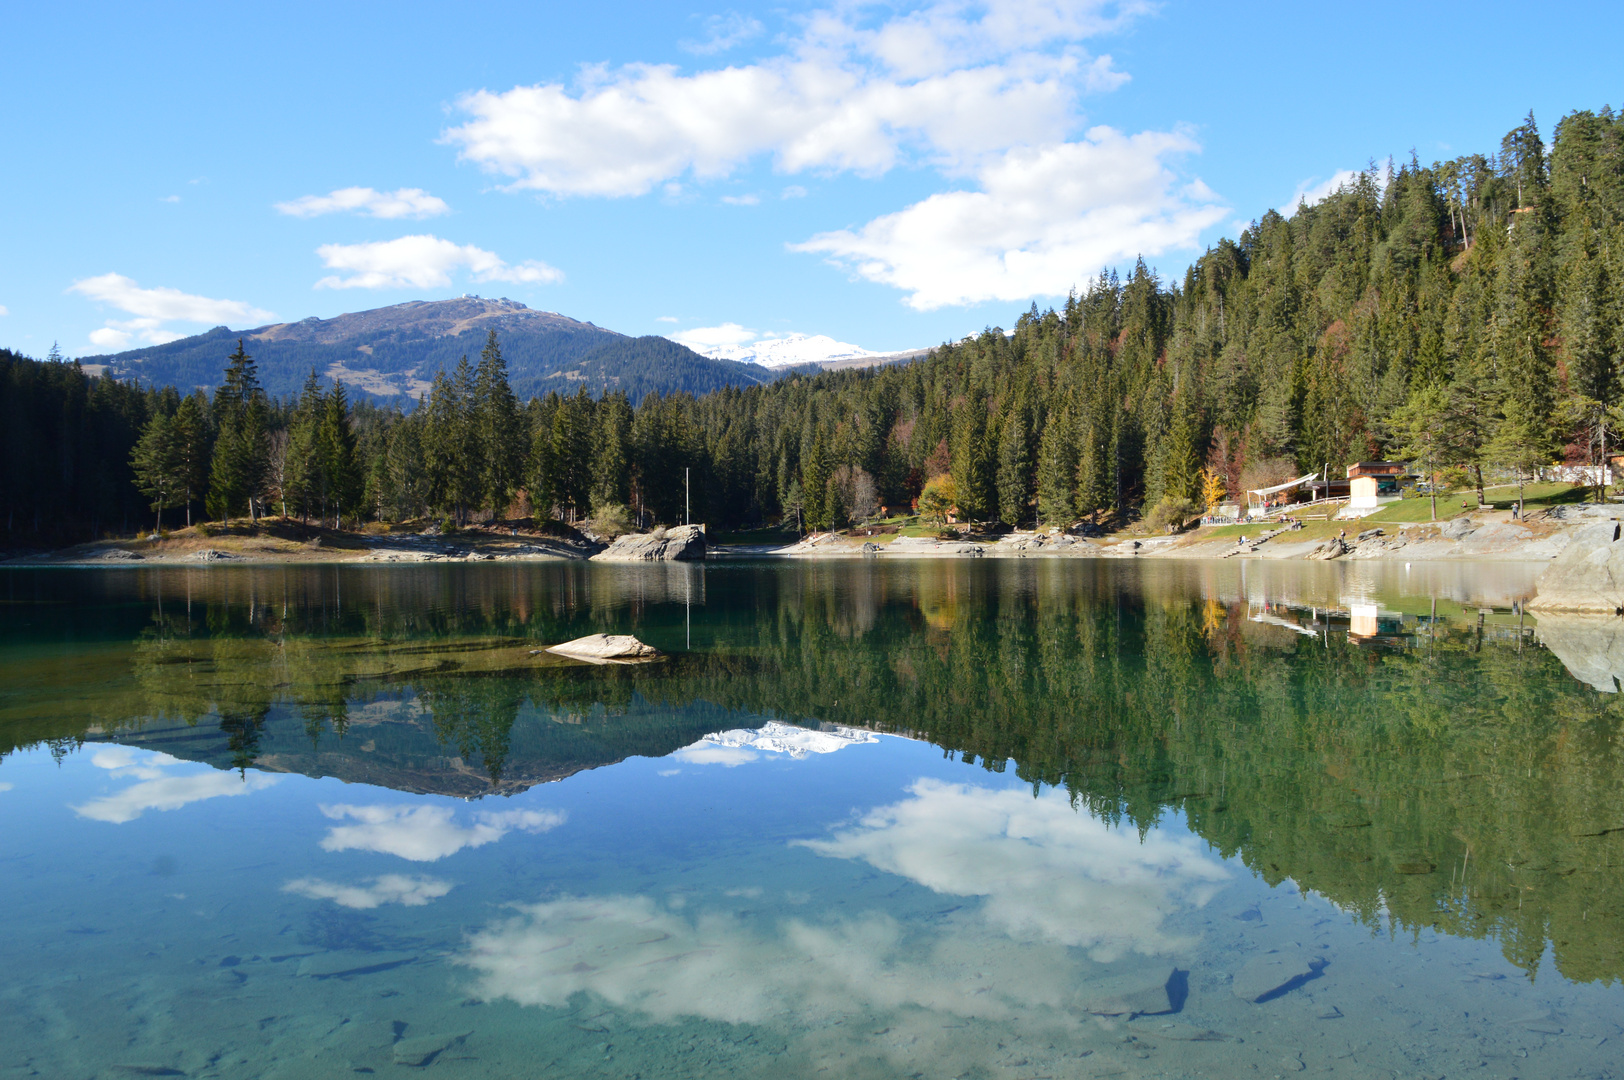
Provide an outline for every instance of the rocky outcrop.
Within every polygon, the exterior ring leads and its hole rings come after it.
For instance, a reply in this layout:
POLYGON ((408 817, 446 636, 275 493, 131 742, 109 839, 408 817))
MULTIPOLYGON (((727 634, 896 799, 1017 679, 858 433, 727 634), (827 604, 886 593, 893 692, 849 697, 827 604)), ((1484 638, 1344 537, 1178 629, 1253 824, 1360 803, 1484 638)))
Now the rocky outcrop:
POLYGON ((1536 595, 1527 606, 1532 610, 1579 612, 1612 615, 1624 613, 1624 524, 1617 521, 1600 521, 1580 527, 1562 552, 1536 582, 1536 595))
POLYGON ((619 663, 644 662, 657 659, 662 655, 659 651, 629 635, 615 635, 593 634, 548 648, 544 651, 570 658, 600 663, 612 662, 619 663))
POLYGON ((608 548, 592 557, 596 561, 631 562, 652 561, 701 561, 705 559, 707 548, 705 526, 701 524, 675 527, 646 534, 627 534, 616 539, 608 548))

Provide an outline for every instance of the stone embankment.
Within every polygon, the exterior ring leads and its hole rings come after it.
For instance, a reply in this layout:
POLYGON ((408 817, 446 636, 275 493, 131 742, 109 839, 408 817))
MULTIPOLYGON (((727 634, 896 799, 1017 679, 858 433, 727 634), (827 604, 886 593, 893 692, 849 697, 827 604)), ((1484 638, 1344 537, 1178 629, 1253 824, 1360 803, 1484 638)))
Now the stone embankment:
POLYGON ((675 527, 646 534, 629 534, 619 537, 606 549, 592 556, 594 561, 618 562, 671 561, 703 561, 708 553, 705 526, 701 524, 675 527))

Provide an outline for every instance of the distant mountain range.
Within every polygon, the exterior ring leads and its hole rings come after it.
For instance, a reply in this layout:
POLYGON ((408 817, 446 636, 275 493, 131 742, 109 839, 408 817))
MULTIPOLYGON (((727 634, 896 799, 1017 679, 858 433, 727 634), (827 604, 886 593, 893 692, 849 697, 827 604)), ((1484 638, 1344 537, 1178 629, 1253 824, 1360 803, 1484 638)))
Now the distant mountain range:
POLYGON ((554 390, 570 395, 583 385, 594 396, 609 390, 626 390, 634 402, 650 392, 702 392, 772 382, 778 374, 759 365, 704 356, 670 339, 657 336, 631 337, 555 313, 538 311, 512 300, 465 296, 457 299, 412 302, 339 316, 236 330, 224 326, 161 345, 80 359, 87 370, 151 385, 210 390, 219 384, 226 359, 240 337, 255 360, 266 392, 277 398, 297 393, 312 369, 374 399, 414 398, 426 392, 437 370, 450 370, 464 354, 476 362, 490 328, 497 330, 515 392, 522 400, 554 390))
POLYGON ((780 337, 768 337, 746 344, 698 350, 702 355, 714 359, 756 364, 771 369, 806 369, 825 370, 847 367, 863 367, 917 358, 926 354, 928 348, 889 353, 874 352, 821 335, 794 333, 780 337))

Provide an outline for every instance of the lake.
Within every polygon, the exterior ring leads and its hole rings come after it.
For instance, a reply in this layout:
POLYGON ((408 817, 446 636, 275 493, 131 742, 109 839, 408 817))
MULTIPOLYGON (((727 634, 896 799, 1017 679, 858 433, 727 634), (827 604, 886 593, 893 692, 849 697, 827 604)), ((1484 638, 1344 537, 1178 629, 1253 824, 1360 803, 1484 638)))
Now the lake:
POLYGON ((1572 642, 1520 610, 1538 566, 1014 560, 867 561, 628 566, 577 563, 0 571, 0 968, 0 1077, 799 1077, 1618 1076, 1624 1041, 1624 697, 1572 642), (633 634, 667 654, 656 664, 592 665, 558 659, 542 647, 594 632, 633 634))

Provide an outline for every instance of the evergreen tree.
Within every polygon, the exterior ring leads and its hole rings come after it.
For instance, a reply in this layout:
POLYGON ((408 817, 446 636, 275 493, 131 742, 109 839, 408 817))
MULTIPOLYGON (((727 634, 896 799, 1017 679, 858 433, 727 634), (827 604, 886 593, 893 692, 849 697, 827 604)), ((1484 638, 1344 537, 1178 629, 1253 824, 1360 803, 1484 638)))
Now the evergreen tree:
POLYGON ((155 531, 162 532, 162 509, 182 505, 185 488, 185 461, 173 418, 170 414, 158 413, 150 419, 134 449, 131 460, 137 487, 152 500, 150 504, 156 515, 155 531))
POLYGON ((223 384, 216 391, 213 406, 218 428, 210 467, 208 505, 209 512, 228 524, 233 512, 244 511, 252 518, 257 515, 257 501, 263 489, 268 465, 268 448, 266 444, 266 403, 257 376, 257 369, 240 338, 236 350, 229 358, 223 384))
POLYGON ((342 383, 335 383, 333 390, 326 395, 319 432, 319 454, 322 471, 327 483, 327 508, 331 511, 335 528, 342 528, 343 513, 347 510, 352 514, 359 515, 363 475, 356 457, 357 441, 352 427, 349 404, 342 383))
POLYGON ((495 330, 491 328, 475 375, 473 409, 481 460, 480 484, 483 501, 495 515, 503 515, 523 481, 526 452, 519 406, 509 384, 508 373, 495 330))

